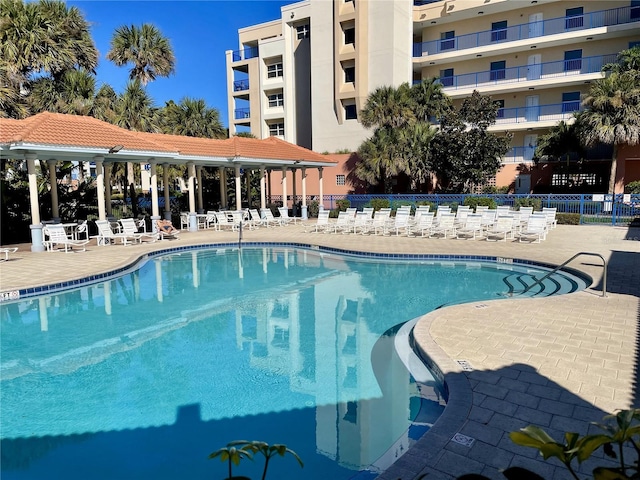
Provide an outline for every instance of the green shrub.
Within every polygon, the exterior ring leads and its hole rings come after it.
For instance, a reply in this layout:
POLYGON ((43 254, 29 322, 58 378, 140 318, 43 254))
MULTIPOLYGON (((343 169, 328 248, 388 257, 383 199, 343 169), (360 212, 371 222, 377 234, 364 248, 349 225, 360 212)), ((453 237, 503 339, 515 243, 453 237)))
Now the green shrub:
POLYGON ((482 187, 482 194, 508 194, 509 192, 510 187, 508 186, 504 186, 498 187, 490 185, 489 185, 482 187))
POLYGON ((542 211, 542 200, 538 198, 517 198, 514 203, 514 207, 518 210, 522 207, 533 207, 534 211, 542 211))
POLYGON ((497 205, 493 198, 485 197, 479 197, 469 196, 464 199, 463 205, 471 207, 474 211, 477 206, 487 206, 491 209, 495 209, 497 205))
POLYGON ((435 212, 437 209, 437 205, 435 202, 427 201, 419 201, 416 203, 416 207, 419 206, 429 206, 431 212, 435 212))
POLYGON ((629 183, 624 187, 624 189, 625 193, 634 194, 640 194, 640 181, 634 181, 629 183))
POLYGON ((347 199, 336 200, 336 204, 338 211, 347 211, 345 210, 351 206, 350 201, 347 199))
POLYGON ((331 209, 329 214, 329 218, 336 218, 339 216, 340 210, 336 209, 331 209))
POLYGON ((317 201, 311 201, 307 204, 307 208, 308 216, 311 217, 315 218, 318 216, 319 208, 319 202, 317 201))
POLYGON ((397 211, 398 208, 402 206, 410 206, 412 214, 414 213, 415 209, 413 202, 400 200, 393 200, 390 205, 393 212, 397 211))
POLYGON ((378 211, 383 208, 390 208, 390 203, 388 199, 380 198, 374 198, 369 202, 370 206, 374 208, 374 211, 378 211))
POLYGON ((556 216, 557 224, 570 225, 579 225, 581 217, 579 213, 557 213, 556 216))

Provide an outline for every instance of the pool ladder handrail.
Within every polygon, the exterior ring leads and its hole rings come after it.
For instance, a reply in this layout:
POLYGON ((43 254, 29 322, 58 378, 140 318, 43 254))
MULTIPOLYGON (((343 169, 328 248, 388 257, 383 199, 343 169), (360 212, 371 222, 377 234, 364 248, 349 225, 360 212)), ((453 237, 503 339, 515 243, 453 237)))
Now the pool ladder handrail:
POLYGON ((562 268, 579 256, 583 255, 594 256, 599 257, 603 262, 603 267, 604 271, 603 276, 602 293, 602 297, 606 297, 607 275, 607 262, 605 258, 601 255, 597 253, 587 252, 578 252, 560 265, 556 267, 541 278, 542 279, 537 280, 531 285, 526 288, 521 292, 517 292, 520 294, 523 294, 527 292, 532 288, 537 285, 542 283, 543 281, 562 268))

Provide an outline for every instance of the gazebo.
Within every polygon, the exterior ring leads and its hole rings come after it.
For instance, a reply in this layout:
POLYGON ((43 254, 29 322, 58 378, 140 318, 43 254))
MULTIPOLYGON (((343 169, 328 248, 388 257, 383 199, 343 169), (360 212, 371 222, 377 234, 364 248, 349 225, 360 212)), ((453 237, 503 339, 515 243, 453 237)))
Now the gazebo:
MULTIPOLYGON (((150 164, 151 220, 160 219, 156 166, 187 165, 189 201, 189 231, 197 230, 197 210, 203 207, 201 174, 203 168, 219 168, 221 187, 226 183, 227 170, 232 169, 235 177, 235 209, 241 210, 241 169, 260 170, 260 208, 266 208, 265 176, 268 171, 281 170, 283 201, 287 199, 287 170, 301 170, 302 216, 306 219, 306 169, 318 168, 320 199, 323 191, 322 168, 334 166, 337 162, 309 150, 273 137, 262 139, 236 137, 222 140, 129 131, 91 117, 44 112, 22 120, 0 119, 0 158, 7 158, 25 160, 27 164, 30 195, 32 252, 44 251, 36 176, 36 161, 43 169, 46 162, 52 184, 56 182, 56 163, 63 161, 95 161, 99 220, 105 220, 111 213, 111 168, 114 163, 127 162, 150 164)), ((50 185, 53 219, 58 221, 59 213, 57 188, 50 185)), ((164 218, 170 218, 169 188, 164 188, 164 218)), ((227 205, 226 188, 221 188, 221 204, 227 205)), ((168 168, 163 168, 163 186, 168 186, 168 168)), ((296 188, 294 175, 293 190, 295 195, 296 188)))

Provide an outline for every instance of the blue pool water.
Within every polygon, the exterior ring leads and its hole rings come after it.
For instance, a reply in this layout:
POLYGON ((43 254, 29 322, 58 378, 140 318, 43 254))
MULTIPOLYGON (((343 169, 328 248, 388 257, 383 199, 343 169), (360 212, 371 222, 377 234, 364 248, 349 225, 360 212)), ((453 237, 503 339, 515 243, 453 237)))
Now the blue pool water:
MULTIPOLYGON (((0 430, 3 480, 55 478, 129 479, 226 478, 227 466, 218 460, 207 460, 208 454, 236 439, 284 443, 299 454, 305 464, 303 471, 291 456, 272 459, 268 479, 365 479, 389 465, 429 428, 446 404, 438 383, 423 372, 412 375, 406 368, 394 334, 402 324, 443 304, 496 298, 518 290, 544 274, 536 267, 465 262, 409 261, 354 258, 314 250, 277 247, 186 251, 154 258, 128 274, 100 283, 56 294, 0 304, 0 430)), ((585 287, 579 279, 566 275, 556 275, 531 294, 561 293, 585 287)), ((258 478, 264 463, 258 458, 234 468, 234 474, 258 478)))

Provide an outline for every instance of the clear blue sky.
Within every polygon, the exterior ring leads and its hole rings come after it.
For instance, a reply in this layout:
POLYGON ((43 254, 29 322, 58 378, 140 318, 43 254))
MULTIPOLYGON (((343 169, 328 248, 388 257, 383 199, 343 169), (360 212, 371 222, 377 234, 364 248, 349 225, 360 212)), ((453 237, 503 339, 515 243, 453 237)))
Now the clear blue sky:
POLYGON ((168 78, 159 78, 148 84, 147 89, 156 106, 163 106, 167 100, 178 101, 184 97, 203 98, 209 107, 214 107, 219 110, 222 123, 228 127, 226 92, 225 51, 239 49, 237 29, 280 18, 280 6, 295 2, 291 0, 181 1, 116 1, 104 0, 82 1, 67 1, 67 5, 78 7, 91 25, 91 33, 99 53, 99 64, 97 70, 98 87, 107 82, 120 94, 128 81, 129 68, 117 67, 105 58, 115 29, 123 25, 141 25, 145 23, 152 23, 170 40, 176 59, 175 74, 168 78))

